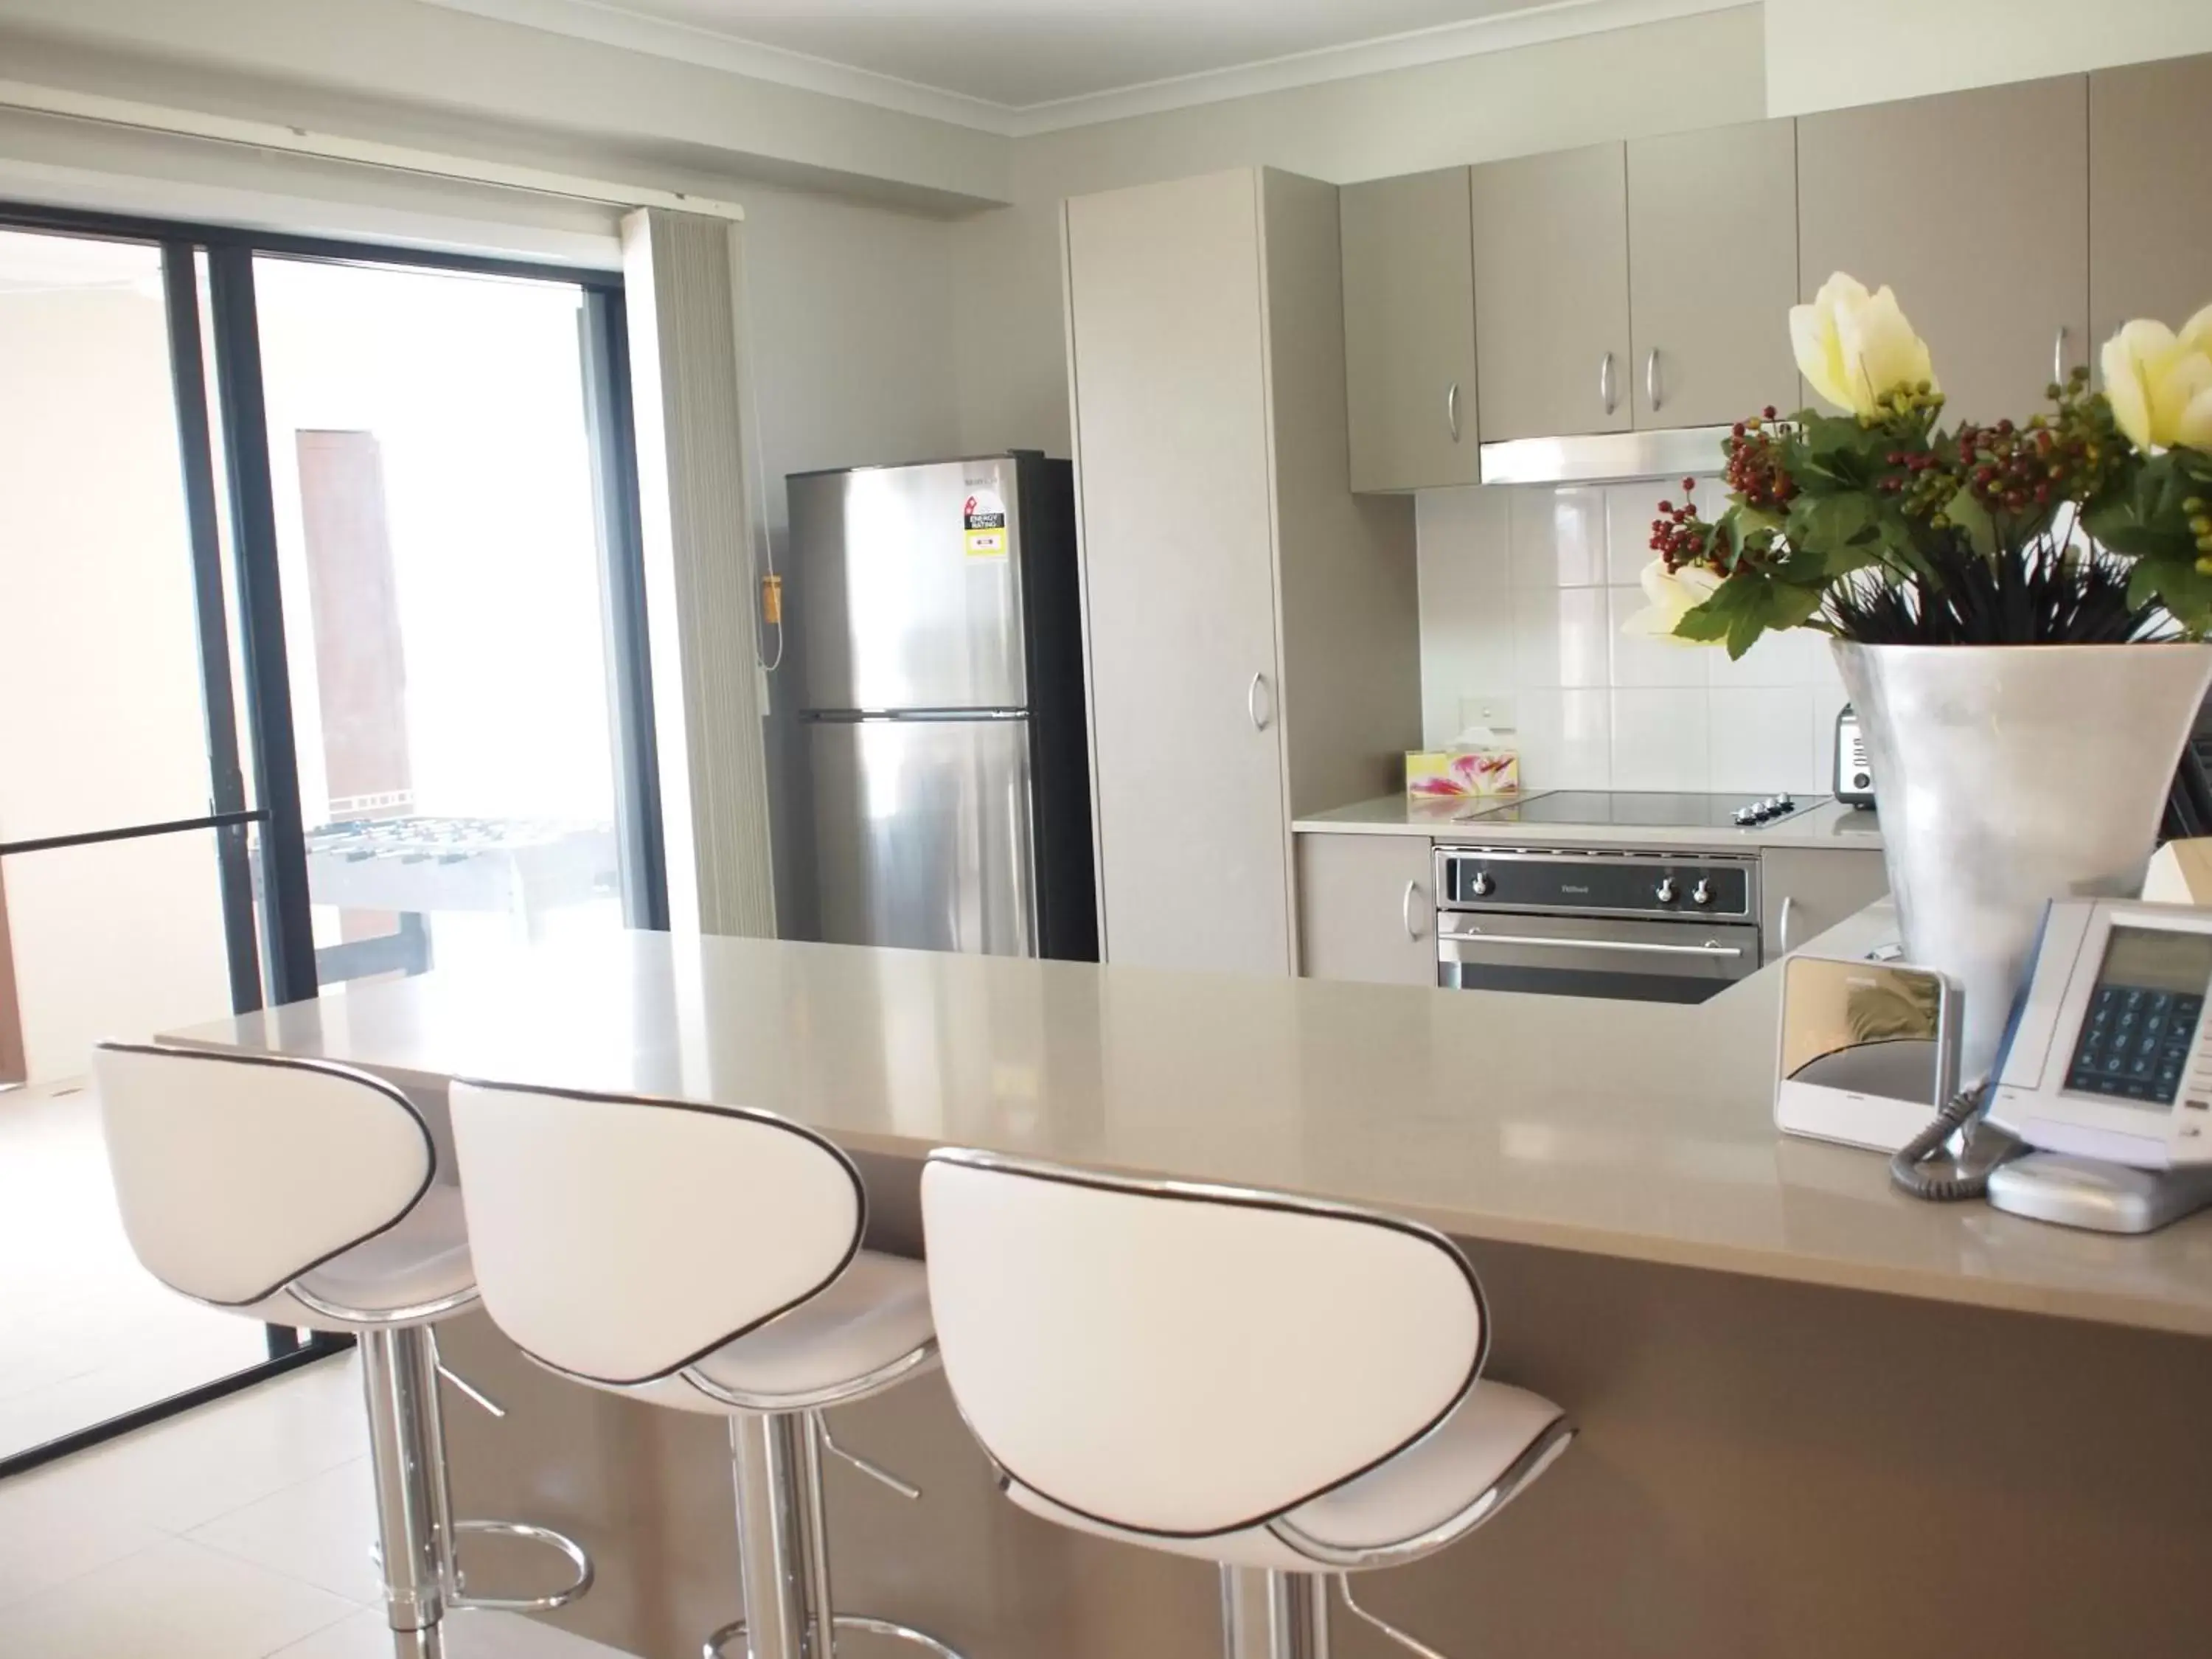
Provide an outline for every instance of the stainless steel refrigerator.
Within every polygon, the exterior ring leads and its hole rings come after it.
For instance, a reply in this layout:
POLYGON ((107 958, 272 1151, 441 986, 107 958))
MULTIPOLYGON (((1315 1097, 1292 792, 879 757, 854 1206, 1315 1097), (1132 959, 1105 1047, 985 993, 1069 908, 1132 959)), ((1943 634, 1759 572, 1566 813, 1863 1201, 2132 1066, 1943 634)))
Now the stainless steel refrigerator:
POLYGON ((1020 452, 955 461, 797 474, 787 478, 790 530, 787 623, 799 677, 799 732, 810 799, 816 931, 827 941, 1095 961, 1097 937, 1080 615, 1070 464, 1020 452))

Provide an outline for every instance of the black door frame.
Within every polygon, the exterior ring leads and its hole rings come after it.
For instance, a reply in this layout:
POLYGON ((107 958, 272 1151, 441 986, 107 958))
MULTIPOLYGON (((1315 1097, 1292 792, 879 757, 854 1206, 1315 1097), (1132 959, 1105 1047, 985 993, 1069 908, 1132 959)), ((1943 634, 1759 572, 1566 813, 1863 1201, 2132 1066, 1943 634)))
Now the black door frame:
MULTIPOLYGON (((257 255, 573 283, 583 291, 580 322, 613 727, 621 880, 628 925, 665 929, 667 908, 623 278, 607 270, 0 201, 0 228, 150 245, 159 248, 196 614, 210 780, 209 812, 199 817, 0 844, 1 857, 159 835, 214 831, 233 1012, 242 1015, 264 1006, 264 983, 276 1004, 313 998, 318 991, 253 280, 257 255), (246 792, 224 588, 224 507, 226 504, 254 792, 246 792), (220 436, 226 489, 216 489, 216 441, 220 436), (252 858, 260 857, 258 925, 252 858)), ((350 1337, 270 1327, 267 1361, 1 1460, 2 1479, 241 1389, 351 1345, 350 1337)))

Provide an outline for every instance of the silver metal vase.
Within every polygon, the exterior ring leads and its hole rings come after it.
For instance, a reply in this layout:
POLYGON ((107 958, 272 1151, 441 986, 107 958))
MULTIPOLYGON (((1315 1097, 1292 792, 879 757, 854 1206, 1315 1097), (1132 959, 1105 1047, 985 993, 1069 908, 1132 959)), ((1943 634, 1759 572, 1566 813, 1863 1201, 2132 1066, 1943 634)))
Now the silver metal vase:
POLYGON ((1869 749, 1890 884, 1909 960, 1951 974, 1965 991, 1961 1081, 1988 1075, 2046 901, 2057 896, 2126 896, 2139 890, 2178 763, 2212 678, 2212 645, 2045 646, 1873 646, 1837 641, 1834 653, 1869 749))

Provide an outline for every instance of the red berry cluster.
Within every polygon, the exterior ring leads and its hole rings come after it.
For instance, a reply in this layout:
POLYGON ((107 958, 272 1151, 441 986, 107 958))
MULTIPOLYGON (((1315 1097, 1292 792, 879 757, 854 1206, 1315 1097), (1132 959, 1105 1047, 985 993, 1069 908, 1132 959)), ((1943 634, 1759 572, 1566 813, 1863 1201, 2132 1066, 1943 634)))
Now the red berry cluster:
POLYGON ((1660 516, 1654 520, 1650 545, 1669 572, 1707 562, 1711 526, 1699 518, 1693 500, 1695 480, 1686 477, 1680 482, 1685 498, 1680 505, 1663 499, 1656 504, 1660 516))
POLYGON ((1875 488, 1885 493, 1906 497, 1902 504, 1907 512, 1924 519, 1937 516, 1957 492, 1957 479, 1942 456, 1929 450, 1890 452, 1883 457, 1887 465, 1900 471, 1876 481, 1875 488))
POLYGON ((1729 488, 1748 507, 1767 512, 1781 512, 1798 491, 1783 461, 1782 434, 1769 426, 1778 418, 1776 409, 1770 405, 1751 421, 1735 423, 1724 446, 1727 456, 1725 476, 1729 488))
POLYGON ((2023 429, 2005 420, 1990 428, 1963 427, 1958 434, 1958 471, 1964 485, 1988 510, 2017 513, 2050 507, 2055 501, 2089 499, 2102 489, 2112 447, 2094 413, 2081 406, 2079 393, 2087 374, 2080 370, 2059 398, 2057 421, 2038 416, 2023 429))

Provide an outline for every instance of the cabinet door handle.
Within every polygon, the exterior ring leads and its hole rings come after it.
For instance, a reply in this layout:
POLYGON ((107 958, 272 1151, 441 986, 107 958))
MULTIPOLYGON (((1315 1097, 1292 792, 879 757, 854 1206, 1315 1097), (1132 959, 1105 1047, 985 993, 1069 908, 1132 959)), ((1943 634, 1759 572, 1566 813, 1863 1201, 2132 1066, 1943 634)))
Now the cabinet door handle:
POLYGON ((2068 326, 2062 324, 2057 327, 2054 340, 2051 378, 2053 383, 2063 386, 2066 382, 2069 364, 2067 349, 2069 334, 2068 326))
POLYGON ((1785 896, 1781 905, 1778 927, 1778 954, 1787 954, 1790 949, 1790 935, 1795 902, 1793 896, 1785 896))
POLYGON ((1659 350, 1656 346, 1648 350, 1645 374, 1647 400, 1650 409, 1656 413, 1662 405, 1659 381, 1659 350))
POLYGON ((1267 677, 1261 672, 1254 674, 1248 688, 1247 702, 1248 715, 1255 730, 1267 731, 1273 714, 1262 705, 1262 695, 1267 689, 1267 677))
POLYGON ((1418 940, 1425 937, 1425 931, 1417 918, 1416 901, 1424 897, 1420 882, 1413 880, 1406 883, 1401 902, 1401 918, 1405 930, 1409 939, 1418 940))
POLYGON ((1455 380, 1448 388, 1446 401, 1447 422, 1451 438, 1456 444, 1462 438, 1462 428, 1460 413, 1460 386, 1455 380))
POLYGON ((1600 396, 1604 413, 1609 416, 1614 413, 1617 404, 1614 371, 1614 355, 1608 349, 1601 358, 1599 382, 1600 396))

